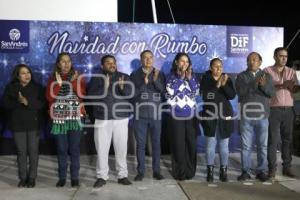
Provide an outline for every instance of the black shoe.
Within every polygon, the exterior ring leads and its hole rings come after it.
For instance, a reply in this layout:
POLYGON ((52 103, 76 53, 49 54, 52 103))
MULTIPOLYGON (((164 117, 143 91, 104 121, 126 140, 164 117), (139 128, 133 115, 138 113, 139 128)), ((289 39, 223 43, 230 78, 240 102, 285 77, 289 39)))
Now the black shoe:
POLYGON ((60 180, 56 183, 56 187, 64 187, 66 183, 66 179, 58 179, 60 180))
POLYGON ((163 180, 164 179, 164 175, 163 177, 159 172, 154 172, 153 174, 153 178, 157 180, 163 180))
POLYGON ((118 183, 124 185, 131 185, 132 184, 127 177, 123 177, 125 178, 118 179, 118 183))
POLYGON ((214 166, 212 165, 208 165, 207 168, 207 179, 206 177, 207 182, 213 182, 214 180, 214 166))
POLYGON ((249 175, 247 172, 243 171, 241 175, 236 179, 239 181, 243 181, 251 179, 250 173, 249 175))
POLYGON ((106 184, 106 181, 104 179, 100 178, 98 178, 94 184, 93 188, 94 187, 95 188, 99 188, 106 184))
POLYGON ((186 180, 186 177, 175 177, 177 178, 174 177, 175 180, 182 181, 186 180))
POLYGON ((260 180, 261 182, 265 182, 269 180, 269 177, 263 172, 261 172, 256 175, 256 179, 260 180))
POLYGON ((219 177, 220 181, 224 182, 228 182, 227 171, 227 166, 221 165, 220 168, 220 173, 219 177))
POLYGON ((29 179, 27 183, 27 187, 30 188, 36 187, 35 186, 35 179, 29 179))
POLYGON ((26 187, 26 181, 24 180, 20 180, 18 184, 18 187, 22 188, 20 187, 26 187))
POLYGON ((283 169, 282 174, 285 176, 292 178, 296 178, 296 175, 293 174, 290 168, 286 168, 288 169, 283 169))
POLYGON ((134 179, 134 181, 142 181, 144 177, 144 175, 139 173, 138 173, 134 179))
POLYGON ((276 173, 276 169, 269 169, 268 173, 268 177, 271 178, 275 178, 276 173))
POLYGON ((79 187, 80 185, 79 184, 79 180, 77 179, 72 179, 71 182, 71 187, 79 187))

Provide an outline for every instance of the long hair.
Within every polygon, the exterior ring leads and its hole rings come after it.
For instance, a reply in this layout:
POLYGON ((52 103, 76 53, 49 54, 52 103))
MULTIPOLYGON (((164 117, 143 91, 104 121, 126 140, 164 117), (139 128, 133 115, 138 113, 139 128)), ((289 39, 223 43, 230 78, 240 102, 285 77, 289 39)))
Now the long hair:
POLYGON ((33 77, 32 70, 25 64, 17 64, 14 69, 11 76, 11 80, 10 82, 14 84, 14 83, 18 83, 20 82, 19 80, 19 76, 21 68, 25 68, 30 72, 31 76, 31 81, 29 82, 33 82, 33 77))
POLYGON ((58 56, 57 56, 55 65, 54 70, 52 75, 55 79, 56 76, 55 75, 56 72, 60 72, 59 63, 61 60, 63 56, 68 56, 70 58, 71 62, 71 68, 69 74, 73 75, 74 73, 75 75, 75 72, 72 61, 70 54, 66 52, 61 52, 63 53, 58 54, 58 56))
POLYGON ((171 73, 175 73, 177 70, 177 66, 176 61, 177 63, 182 56, 186 56, 188 58, 189 64, 188 68, 191 67, 192 63, 191 64, 191 60, 187 53, 179 52, 181 53, 177 53, 172 63, 172 67, 170 71, 171 73))

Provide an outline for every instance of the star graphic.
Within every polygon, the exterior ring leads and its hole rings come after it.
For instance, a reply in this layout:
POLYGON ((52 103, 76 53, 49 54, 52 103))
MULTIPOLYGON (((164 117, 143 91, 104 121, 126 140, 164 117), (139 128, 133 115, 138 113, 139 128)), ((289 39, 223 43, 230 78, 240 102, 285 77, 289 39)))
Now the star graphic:
POLYGON ((212 57, 207 57, 208 60, 212 60, 214 58, 220 58, 219 54, 217 52, 215 48, 214 51, 212 55, 210 56, 212 57))
POLYGON ((83 39, 84 39, 85 43, 86 42, 89 40, 87 35, 85 35, 83 39))

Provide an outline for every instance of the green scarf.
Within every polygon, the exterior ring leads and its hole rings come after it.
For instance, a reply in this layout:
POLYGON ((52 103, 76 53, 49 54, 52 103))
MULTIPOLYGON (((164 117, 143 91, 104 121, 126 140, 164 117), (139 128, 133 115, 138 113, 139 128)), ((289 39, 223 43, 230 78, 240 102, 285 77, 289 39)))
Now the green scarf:
MULTIPOLYGON (((63 83, 59 92, 56 98, 56 100, 52 108, 53 108, 53 119, 51 133, 55 135, 62 134, 67 134, 68 131, 78 131, 82 130, 82 129, 80 121, 81 119, 80 104, 78 96, 74 93, 69 84, 63 83)), ((71 74, 68 74, 66 82, 67 81, 70 83, 72 76, 71 74)))

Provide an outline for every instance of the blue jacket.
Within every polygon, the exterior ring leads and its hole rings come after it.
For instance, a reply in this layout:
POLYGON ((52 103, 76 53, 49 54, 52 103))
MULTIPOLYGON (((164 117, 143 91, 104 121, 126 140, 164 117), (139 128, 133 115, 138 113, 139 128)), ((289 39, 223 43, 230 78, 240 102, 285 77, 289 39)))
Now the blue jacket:
POLYGON ((154 74, 154 70, 152 71, 148 77, 149 81, 150 82, 146 85, 144 81, 146 75, 143 71, 141 66, 140 68, 133 72, 130 76, 131 80, 134 84, 135 86, 135 95, 133 101, 135 109, 135 114, 136 114, 135 118, 153 119, 157 119, 160 114, 158 111, 159 106, 162 100, 162 95, 164 94, 165 88, 165 80, 163 75, 162 72, 159 72, 158 80, 154 81, 153 78, 154 74), (153 114, 157 112, 156 116, 153 114), (150 104, 148 105, 144 105, 148 103, 150 104), (153 110, 156 109, 156 111, 153 110))

